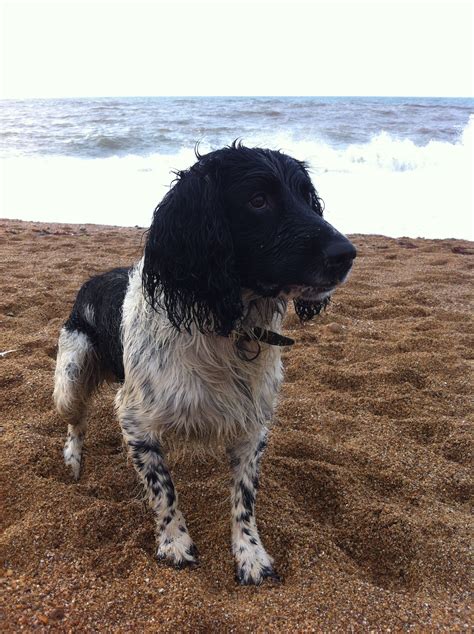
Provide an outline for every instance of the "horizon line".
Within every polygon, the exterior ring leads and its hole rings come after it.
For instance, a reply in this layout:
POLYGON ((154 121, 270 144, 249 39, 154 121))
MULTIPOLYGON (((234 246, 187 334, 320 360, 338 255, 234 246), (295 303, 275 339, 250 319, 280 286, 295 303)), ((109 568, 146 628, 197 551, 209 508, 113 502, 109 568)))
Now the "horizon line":
POLYGON ((319 95, 315 95, 297 94, 293 95, 271 94, 260 94, 220 95, 170 94, 163 95, 147 94, 93 94, 89 95, 65 95, 31 96, 0 96, 0 101, 42 100, 53 99, 111 99, 156 98, 181 99, 216 98, 222 99, 225 98, 231 99, 248 98, 272 98, 289 99, 293 98, 308 99, 338 99, 342 98, 359 99, 373 98, 376 99, 389 99, 393 98, 404 99, 470 99, 474 101, 474 95, 418 95, 396 94, 385 95, 375 94, 356 95, 346 94, 337 95, 333 94, 319 95))

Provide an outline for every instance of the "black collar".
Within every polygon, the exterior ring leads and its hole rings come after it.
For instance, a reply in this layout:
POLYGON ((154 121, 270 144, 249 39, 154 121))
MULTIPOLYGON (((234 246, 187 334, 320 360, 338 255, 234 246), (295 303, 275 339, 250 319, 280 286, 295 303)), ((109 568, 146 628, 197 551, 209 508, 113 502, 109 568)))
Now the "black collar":
POLYGON ((237 331, 236 334, 239 341, 255 341, 281 347, 287 346, 291 346, 296 342, 292 339, 272 331, 258 327, 255 327, 247 331, 237 331))

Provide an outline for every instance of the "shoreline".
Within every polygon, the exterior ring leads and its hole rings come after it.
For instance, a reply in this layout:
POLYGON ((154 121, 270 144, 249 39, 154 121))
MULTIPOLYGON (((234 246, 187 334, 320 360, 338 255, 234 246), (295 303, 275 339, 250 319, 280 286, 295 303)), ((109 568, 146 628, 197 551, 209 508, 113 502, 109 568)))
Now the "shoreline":
MULTIPOLYGON (((53 227, 55 232, 60 228, 66 229, 70 227, 78 229, 79 233, 81 227, 94 231, 113 230, 133 231, 137 230, 147 232, 149 227, 138 225, 118 225, 90 223, 54 222, 30 220, 25 220, 14 218, 8 218, 0 217, 0 226, 6 223, 20 223, 20 225, 25 225, 34 227, 37 225, 47 227, 53 227)), ((471 244, 474 249, 474 239, 449 237, 439 238, 434 238, 414 237, 406 235, 392 236, 376 233, 363 233, 351 232, 346 234, 350 238, 356 239, 359 238, 382 238, 388 240, 395 241, 406 240, 430 242, 455 242, 471 244)))

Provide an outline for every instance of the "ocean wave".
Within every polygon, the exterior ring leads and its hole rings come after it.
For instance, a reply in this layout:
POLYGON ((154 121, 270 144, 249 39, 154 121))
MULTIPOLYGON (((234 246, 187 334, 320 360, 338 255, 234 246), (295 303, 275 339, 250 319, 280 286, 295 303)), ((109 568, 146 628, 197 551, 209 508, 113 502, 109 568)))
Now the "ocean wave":
POLYGON ((100 148, 104 148, 108 150, 120 150, 124 151, 131 145, 130 143, 131 139, 128 137, 115 137, 103 135, 98 135, 92 141, 95 146, 100 148))
POLYGON ((265 140, 270 147, 280 147, 305 160, 319 170, 341 172, 358 172, 369 169, 377 171, 400 172, 444 168, 449 171, 452 164, 472 164, 472 150, 474 143, 474 115, 470 115, 469 124, 463 130, 458 142, 438 141, 433 140, 422 146, 415 144, 411 139, 400 139, 391 132, 383 131, 375 135, 367 143, 353 143, 339 148, 320 140, 296 140, 293 136, 279 135, 273 138, 269 135, 265 140))
MULTIPOLYGON (((457 142, 433 141, 422 147, 407 139, 401 139, 386 131, 376 134, 367 143, 355 143, 338 148, 320 139, 300 138, 294 135, 269 133, 243 137, 244 144, 279 149, 308 163, 316 187, 326 204, 326 218, 345 233, 377 233, 395 236, 472 238, 472 190, 474 115, 457 142)), ((4 176, 1 185, 2 216, 35 220, 146 226, 156 205, 168 189, 174 177, 172 171, 185 169, 195 162, 194 143, 189 143, 177 150, 170 147, 141 156, 131 153, 91 159, 66 156, 18 157, 3 159, 1 167, 4 176)), ((127 138, 119 139, 97 136, 87 142, 105 145, 108 150, 115 151, 117 143, 123 150, 135 133, 131 129, 127 138)), ((203 137, 199 150, 202 155, 216 147, 203 137)))
POLYGON ((64 154, 69 157, 79 157, 83 159, 105 159, 115 157, 120 157, 146 155, 153 152, 158 148, 165 149, 169 153, 171 148, 170 135, 171 131, 167 128, 159 128, 152 134, 144 134, 145 131, 128 130, 121 134, 108 134, 100 133, 76 134, 64 140, 65 149, 64 154))
MULTIPOLYGON (((146 156, 152 153, 176 154, 181 147, 194 145, 197 140, 202 140, 215 147, 225 145, 235 138, 254 139, 260 144, 268 137, 269 143, 286 132, 291 139, 313 143, 316 151, 329 155, 331 147, 335 152, 351 152, 354 145, 370 146, 377 135, 389 134, 391 138, 379 140, 378 146, 408 140, 418 147, 426 146, 433 140, 454 143, 460 140, 460 132, 474 108, 474 100, 343 98, 253 97, 231 98, 125 98, 53 100, 0 101, 0 128, 5 131, 19 132, 17 136, 0 136, 0 151, 3 156, 20 156, 65 155, 73 157, 97 159, 131 155, 146 156)), ((393 162, 389 169, 412 169, 413 159, 393 162)), ((415 154, 415 150, 398 148, 405 154, 415 154)))

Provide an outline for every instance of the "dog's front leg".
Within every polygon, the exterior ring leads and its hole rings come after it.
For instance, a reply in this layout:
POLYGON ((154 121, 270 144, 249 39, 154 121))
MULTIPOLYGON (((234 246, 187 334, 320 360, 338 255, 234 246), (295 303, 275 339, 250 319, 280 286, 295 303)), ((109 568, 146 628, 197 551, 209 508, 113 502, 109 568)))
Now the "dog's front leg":
POLYGON ((232 548, 236 561, 236 578, 242 584, 259 584, 266 578, 278 579, 272 567, 272 559, 265 550, 261 542, 256 525, 255 512, 255 501, 258 484, 258 471, 260 458, 266 446, 267 429, 263 428, 261 432, 253 436, 235 442, 228 450, 233 476, 231 495, 232 511, 232 548))
POLYGON ((156 555, 159 560, 165 560, 177 568, 196 563, 197 557, 197 550, 188 532, 184 518, 177 505, 177 494, 162 452, 162 448, 158 440, 152 438, 149 432, 142 431, 137 415, 121 411, 119 416, 123 434, 135 467, 144 485, 147 498, 155 516, 156 522, 158 547, 156 555))

